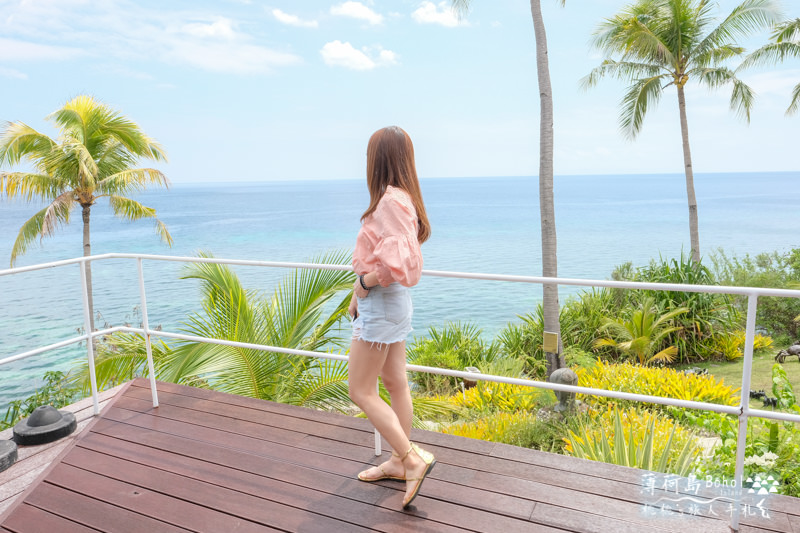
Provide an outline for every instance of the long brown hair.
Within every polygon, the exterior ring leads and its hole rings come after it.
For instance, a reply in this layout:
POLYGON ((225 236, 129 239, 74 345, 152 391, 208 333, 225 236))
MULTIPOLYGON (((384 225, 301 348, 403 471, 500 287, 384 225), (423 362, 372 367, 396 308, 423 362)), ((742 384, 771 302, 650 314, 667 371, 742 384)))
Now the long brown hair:
POLYGON ((375 210, 386 189, 390 185, 401 189, 408 193, 415 208, 418 219, 418 232, 417 236, 420 243, 424 242, 429 238, 431 231, 422 197, 415 165, 414 151, 411 139, 404 130, 396 126, 389 126, 375 132, 369 140, 367 150, 367 182, 370 195, 370 205, 361 217, 362 221, 375 210))

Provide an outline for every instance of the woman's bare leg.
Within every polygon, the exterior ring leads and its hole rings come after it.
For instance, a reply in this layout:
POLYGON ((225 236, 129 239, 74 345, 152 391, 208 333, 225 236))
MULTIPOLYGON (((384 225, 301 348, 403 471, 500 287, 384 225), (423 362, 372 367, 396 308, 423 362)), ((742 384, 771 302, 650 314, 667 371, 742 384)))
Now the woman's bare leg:
MULTIPOLYGON (((383 367, 380 372, 381 379, 391 398, 391 408, 394 412, 407 438, 410 438, 413 414, 413 407, 406 372, 406 362, 405 341, 389 345, 387 354, 383 367)), ((362 478, 369 480, 389 476, 395 478, 403 478, 405 470, 398 452, 394 452, 388 460, 379 466, 370 468, 361 474, 362 478)))
MULTIPOLYGON (((396 371, 398 354, 402 351, 404 358, 404 343, 400 346, 375 344, 359 340, 352 340, 349 357, 348 378, 351 398, 364 412, 370 421, 400 457, 407 477, 415 477, 425 470, 425 463, 414 453, 406 454, 411 447, 404 424, 410 432, 410 391, 406 405, 401 398, 399 407, 403 418, 408 421, 401 423, 397 413, 381 399, 377 392, 377 377, 387 369, 391 385, 391 380, 397 377, 396 371), (388 367, 385 366, 391 354, 391 361, 388 367)), ((403 358, 403 370, 405 361, 403 358)), ((387 474, 393 475, 387 470, 387 474)))

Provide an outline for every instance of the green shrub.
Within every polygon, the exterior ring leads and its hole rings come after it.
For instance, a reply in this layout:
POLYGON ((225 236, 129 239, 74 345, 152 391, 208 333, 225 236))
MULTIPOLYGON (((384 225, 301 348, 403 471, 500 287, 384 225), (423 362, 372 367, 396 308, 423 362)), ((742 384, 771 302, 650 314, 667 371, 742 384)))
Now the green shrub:
MULTIPOLYGON (((578 384, 584 387, 617 391, 728 405, 735 405, 739 403, 738 389, 725 385, 723 380, 718 380, 711 375, 686 374, 670 368, 644 367, 628 364, 612 364, 600 361, 591 368, 577 368, 578 384)), ((583 400, 596 405, 602 405, 612 402, 628 405, 624 401, 597 396, 585 397, 581 395, 583 400)))
POLYGON ((34 394, 26 399, 11 401, 4 417, 0 422, 0 431, 15 425, 20 420, 29 416, 38 406, 49 405, 57 409, 71 404, 80 397, 80 390, 76 387, 69 385, 63 372, 57 371, 49 371, 44 374, 44 385, 37 389, 34 394))
MULTIPOLYGON (((638 303, 649 297, 653 298, 660 313, 680 308, 688 308, 688 312, 675 319, 675 324, 681 327, 664 340, 664 346, 675 345, 678 350, 676 363, 686 363, 709 358, 708 341, 714 333, 731 331, 740 327, 741 315, 733 299, 730 295, 673 291, 632 291, 630 298, 638 303)), ((651 260, 649 266, 626 270, 623 274, 631 276, 630 281, 695 285, 718 285, 717 281, 709 268, 682 254, 680 259, 668 259, 651 260)))
MULTIPOLYGON (((711 256, 717 279, 722 285, 780 288, 795 288, 800 279, 800 247, 783 254, 775 252, 758 254, 754 257, 747 255, 741 258, 727 256, 721 248, 711 256)), ((800 299, 792 298, 759 297, 756 320, 758 325, 767 329, 779 344, 788 344, 800 337, 800 321, 793 320, 800 315, 800 299)), ((735 304, 742 314, 746 313, 747 297, 735 297, 735 304)))
POLYGON ((552 422, 538 419, 534 414, 523 411, 518 411, 513 413, 500 412, 489 415, 474 421, 451 424, 441 430, 443 433, 494 442, 499 442, 516 446, 556 453, 560 453, 564 447, 563 438, 566 429, 563 423, 559 421, 552 422))
POLYGON ((624 410, 610 408, 605 411, 591 413, 588 417, 578 418, 575 423, 575 429, 569 431, 565 449, 567 454, 576 457, 647 470, 687 476, 692 471, 692 466, 700 451, 693 433, 668 417, 647 411, 640 411, 634 408, 624 410))
MULTIPOLYGON (((417 387, 416 391, 421 394, 450 396, 458 390, 458 378, 424 372, 410 372, 410 381, 417 387)), ((455 370, 463 370, 458 354, 451 350, 439 351, 432 347, 417 349, 413 361, 408 361, 415 365, 434 367, 455 370)))

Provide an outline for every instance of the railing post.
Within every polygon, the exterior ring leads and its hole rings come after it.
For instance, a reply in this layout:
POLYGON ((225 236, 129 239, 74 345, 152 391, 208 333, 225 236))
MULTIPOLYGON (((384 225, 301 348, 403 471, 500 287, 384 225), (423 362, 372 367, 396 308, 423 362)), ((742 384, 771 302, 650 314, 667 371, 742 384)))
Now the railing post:
POLYGON ((99 407, 93 347, 93 332, 91 326, 91 315, 93 311, 89 307, 88 286, 86 273, 86 269, 90 261, 84 260, 78 263, 80 269, 84 315, 84 328, 86 333, 87 345, 87 353, 88 359, 90 380, 93 402, 93 411, 94 415, 99 414, 99 407))
POLYGON ((753 349, 754 343, 758 296, 751 293, 748 297, 748 307, 746 321, 746 333, 745 338, 743 372, 742 379, 739 421, 735 470, 734 507, 731 519, 731 527, 733 531, 739 531, 739 522, 743 489, 743 475, 744 457, 746 449, 746 442, 749 411, 749 395, 751 383, 753 349))
POLYGON ((143 275, 143 261, 140 256, 137 260, 138 272, 138 277, 140 292, 142 319, 142 323, 145 334, 145 341, 149 375, 153 407, 159 407, 154 366, 152 354, 151 339, 148 318, 147 306, 145 289, 143 275))
MULTIPOLYGON (((378 430, 374 428, 375 451, 375 456, 380 456, 382 453, 382 447, 381 436, 378 430)), ((378 382, 376 385, 378 395, 380 398, 380 385, 378 382)))

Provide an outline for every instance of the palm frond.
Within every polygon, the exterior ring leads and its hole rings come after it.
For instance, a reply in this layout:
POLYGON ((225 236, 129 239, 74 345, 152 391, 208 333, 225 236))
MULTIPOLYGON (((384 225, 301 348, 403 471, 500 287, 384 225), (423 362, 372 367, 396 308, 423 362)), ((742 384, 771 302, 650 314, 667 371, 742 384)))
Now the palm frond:
POLYGON ((768 44, 756 50, 747 56, 737 69, 737 71, 745 70, 753 67, 765 65, 773 65, 782 62, 788 58, 796 58, 800 57, 800 42, 780 42, 768 44))
POLYGON ((348 374, 347 363, 342 361, 324 360, 315 360, 311 367, 284 377, 282 391, 275 401, 324 410, 332 410, 347 413, 353 405, 349 397, 348 374))
POLYGON ((117 196, 109 196, 109 203, 116 216, 130 220, 138 220, 142 218, 154 218, 156 215, 156 210, 145 206, 138 202, 129 198, 117 196))
POLYGON ((600 79, 607 76, 626 81, 633 81, 644 77, 649 78, 657 75, 665 69, 662 66, 636 62, 624 61, 617 61, 609 59, 602 62, 599 66, 595 68, 586 76, 580 80, 580 85, 583 90, 596 86, 600 79))
POLYGON ((70 212, 75 203, 73 194, 70 190, 56 197, 51 204, 47 206, 42 222, 40 233, 42 238, 52 236, 59 225, 68 222, 70 212))
POLYGON ((26 252, 29 248, 32 242, 38 237, 41 239, 48 235, 42 233, 45 219, 48 215, 53 218, 58 222, 66 224, 69 220, 69 210, 65 208, 65 204, 62 203, 54 209, 52 204, 45 207, 24 223, 19 232, 11 251, 10 265, 13 267, 18 257, 26 252))
POLYGON ((789 107, 787 108, 786 115, 790 116, 796 113, 800 107, 800 83, 793 88, 791 102, 789 107))
POLYGON ((6 122, 6 127, 0 139, 0 165, 4 164, 15 165, 25 158, 34 161, 42 157, 55 148, 56 144, 51 138, 38 132, 29 126, 21 122, 6 122))
POLYGON ((98 191, 107 194, 113 194, 117 195, 126 193, 137 192, 145 190, 148 185, 154 185, 169 188, 169 181, 161 171, 150 168, 139 168, 137 169, 127 169, 108 176, 99 181, 96 186, 98 191))
POLYGON ((643 0, 629 6, 616 16, 605 20, 594 33, 592 45, 608 55, 619 54, 623 60, 653 64, 673 68, 678 65, 680 57, 675 53, 681 51, 671 49, 660 30, 659 3, 651 0, 643 0))
POLYGON ((746 0, 740 4, 713 30, 700 42, 696 50, 696 54, 702 56, 706 54, 712 49, 749 37, 753 33, 759 30, 771 27, 779 21, 781 17, 780 6, 773 0, 746 0))
MULTIPOLYGON (((137 377, 147 375, 147 357, 144 337, 138 334, 122 333, 116 333, 102 339, 98 344, 95 362, 96 382, 99 390, 103 390, 137 377)), ((71 372, 68 379, 70 383, 80 387, 84 394, 88 394, 90 390, 90 382, 88 362, 82 359, 80 364, 71 372)), ((170 346, 158 338, 152 338, 151 345, 155 370, 158 379, 163 379, 159 374, 165 356, 170 350, 170 346)))
POLYGON ((0 172, 0 193, 5 194, 9 198, 20 197, 29 202, 38 197, 47 200, 51 200, 62 194, 61 184, 58 180, 49 175, 23 172, 0 172))
POLYGON ((132 221, 139 220, 143 218, 151 218, 155 219, 155 229, 164 242, 171 246, 173 242, 173 240, 164 223, 156 218, 156 209, 145 206, 138 202, 129 198, 118 196, 109 196, 109 202, 115 215, 132 221))
MULTIPOLYGON (((321 319, 323 308, 338 291, 351 289, 355 278, 353 273, 349 271, 305 269, 287 276, 275 291, 269 305, 269 312, 277 339, 282 346, 296 346, 312 332, 321 319)), ((327 253, 312 259, 313 263, 332 264, 350 264, 349 253, 341 251, 327 253)), ((336 319, 324 322, 330 327, 347 312, 343 300, 335 311, 336 319)), ((317 331, 318 342, 325 342, 321 339, 327 333, 327 329, 317 331)))
POLYGON ((663 92, 662 81, 663 75, 639 80, 631 86, 621 102, 620 126, 623 133, 628 139, 634 139, 641 130, 644 118, 649 107, 656 106, 663 92))
POLYGON ((775 42, 780 43, 786 41, 800 41, 800 18, 788 20, 775 26, 773 35, 770 38, 775 42))
POLYGON ((755 98, 755 94, 751 87, 739 79, 734 77, 732 81, 733 85, 730 102, 730 109, 747 122, 750 123, 750 114, 755 98))

